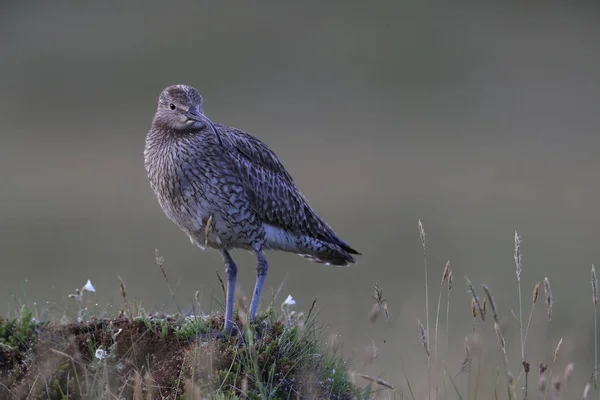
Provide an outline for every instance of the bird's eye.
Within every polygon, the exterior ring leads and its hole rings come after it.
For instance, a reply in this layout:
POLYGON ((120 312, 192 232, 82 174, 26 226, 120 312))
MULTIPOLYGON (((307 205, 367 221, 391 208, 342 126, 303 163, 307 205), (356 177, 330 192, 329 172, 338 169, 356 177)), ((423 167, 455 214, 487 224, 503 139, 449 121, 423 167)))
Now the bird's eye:
POLYGON ((176 108, 176 106, 172 103, 170 103, 169 106, 171 110, 175 110, 176 108))

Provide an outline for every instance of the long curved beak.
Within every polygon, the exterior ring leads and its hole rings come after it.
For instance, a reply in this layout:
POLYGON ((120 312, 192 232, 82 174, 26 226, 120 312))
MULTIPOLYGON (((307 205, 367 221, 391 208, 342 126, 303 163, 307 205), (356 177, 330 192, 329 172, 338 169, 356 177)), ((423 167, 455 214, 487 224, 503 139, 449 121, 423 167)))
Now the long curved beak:
POLYGON ((203 114, 198 112, 194 109, 190 109, 186 114, 187 117, 192 120, 202 123, 207 126, 210 127, 213 132, 217 138, 218 141, 220 145, 223 145, 221 138, 216 127, 208 117, 207 117, 203 114))

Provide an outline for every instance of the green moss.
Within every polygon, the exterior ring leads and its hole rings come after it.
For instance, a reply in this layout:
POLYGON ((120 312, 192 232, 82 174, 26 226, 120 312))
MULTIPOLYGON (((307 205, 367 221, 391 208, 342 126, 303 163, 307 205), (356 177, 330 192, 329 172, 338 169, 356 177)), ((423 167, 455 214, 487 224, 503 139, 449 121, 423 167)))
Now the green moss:
POLYGON ((203 334, 208 334, 210 331, 210 329, 204 320, 200 317, 196 317, 194 318, 186 318, 182 324, 175 330, 175 334, 178 339, 182 340, 186 340, 197 336, 203 334))

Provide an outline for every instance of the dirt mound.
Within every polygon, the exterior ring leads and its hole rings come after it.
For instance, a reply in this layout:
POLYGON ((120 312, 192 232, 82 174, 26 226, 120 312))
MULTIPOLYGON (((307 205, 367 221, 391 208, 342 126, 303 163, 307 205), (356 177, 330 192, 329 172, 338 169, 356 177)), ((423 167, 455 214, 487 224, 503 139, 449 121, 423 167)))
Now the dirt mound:
POLYGON ((199 394, 229 393, 238 396, 243 393, 248 398, 261 398, 265 391, 286 396, 295 392, 294 398, 350 398, 354 389, 348 380, 343 360, 333 356, 320 355, 317 348, 318 340, 313 329, 279 321, 265 319, 244 329, 244 333, 227 338, 217 331, 223 324, 222 315, 205 318, 186 318, 162 316, 131 319, 120 318, 65 325, 51 324, 25 326, 19 320, 0 322, 0 398, 75 399, 85 398, 162 399, 175 399, 187 392, 187 398, 200 398, 199 394))

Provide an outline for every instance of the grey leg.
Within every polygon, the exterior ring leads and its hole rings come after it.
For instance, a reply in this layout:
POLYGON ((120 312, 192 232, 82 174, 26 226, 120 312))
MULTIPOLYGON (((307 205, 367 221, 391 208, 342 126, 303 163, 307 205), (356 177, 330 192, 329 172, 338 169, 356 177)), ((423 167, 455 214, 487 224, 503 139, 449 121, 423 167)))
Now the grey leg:
POLYGON ((225 320, 224 329, 226 333, 231 334, 233 329, 233 314, 234 300, 236 281, 237 271, 237 267, 232 258, 227 250, 222 250, 222 254, 225 266, 227 278, 227 290, 226 299, 225 320))
POLYGON ((267 274, 268 268, 268 264, 266 259, 264 255, 261 250, 256 250, 257 262, 257 274, 256 283, 250 307, 250 316, 251 320, 255 320, 256 313, 263 285, 267 274))

